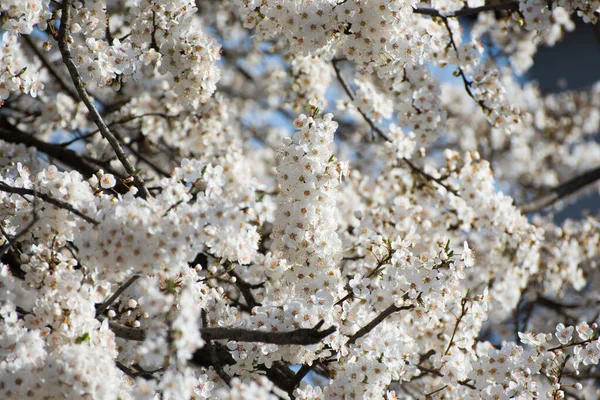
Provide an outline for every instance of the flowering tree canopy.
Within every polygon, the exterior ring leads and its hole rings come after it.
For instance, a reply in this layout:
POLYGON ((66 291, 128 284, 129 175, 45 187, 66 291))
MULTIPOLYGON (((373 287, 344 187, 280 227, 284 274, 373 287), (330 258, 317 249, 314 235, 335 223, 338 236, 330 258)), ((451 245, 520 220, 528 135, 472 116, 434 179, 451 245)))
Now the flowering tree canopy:
POLYGON ((600 85, 546 93, 524 78, 539 46, 553 46, 576 22, 598 24, 600 0, 106 0, 1 0, 0 5, 0 391, 1 399, 365 399, 597 399, 599 390, 600 226, 598 214, 556 223, 552 213, 593 188, 600 177, 600 85))

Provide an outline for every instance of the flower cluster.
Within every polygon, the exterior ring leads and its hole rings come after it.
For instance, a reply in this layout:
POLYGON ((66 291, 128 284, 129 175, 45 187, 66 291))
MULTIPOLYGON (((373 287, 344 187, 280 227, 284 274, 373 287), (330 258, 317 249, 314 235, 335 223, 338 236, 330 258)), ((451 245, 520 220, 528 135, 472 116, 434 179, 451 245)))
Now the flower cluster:
POLYGON ((291 71, 293 79, 291 83, 291 92, 295 96, 289 100, 291 108, 294 112, 300 111, 309 101, 316 100, 321 102, 326 106, 326 98, 325 93, 332 80, 332 71, 327 62, 321 58, 308 56, 304 57, 300 56, 293 59, 291 65, 291 71))
POLYGON ((2 29, 15 34, 31 34, 35 26, 44 31, 47 26, 47 21, 51 16, 49 7, 51 2, 47 0, 6 0, 0 6, 0 14, 2 14, 2 29))
POLYGON ((439 82, 426 69, 414 67, 407 67, 402 75, 398 75, 393 81, 391 88, 391 94, 393 97, 394 108, 397 113, 399 126, 407 126, 411 128, 421 142, 427 142, 433 140, 435 132, 444 125, 446 117, 446 113, 440 101, 441 89, 439 82))
POLYGON ((106 30, 106 11, 101 2, 96 2, 93 8, 84 7, 83 3, 78 3, 71 29, 74 39, 81 39, 81 43, 76 41, 74 47, 74 58, 84 79, 102 86, 117 84, 131 78, 138 80, 148 79, 150 84, 160 76, 169 76, 174 84, 170 89, 176 101, 194 108, 208 99, 216 89, 216 83, 221 76, 216 64, 219 58, 219 46, 203 29, 194 17, 195 7, 193 2, 183 0, 176 2, 169 1, 161 2, 143 1, 128 9, 128 13, 121 23, 135 34, 122 41, 116 38, 108 41, 103 37, 106 30))
POLYGON ((384 94, 377 91, 377 90, 373 83, 363 79, 356 79, 355 81, 357 88, 355 95, 354 105, 369 116, 372 120, 379 123, 384 119, 389 119, 392 117, 393 109, 393 103, 391 99, 384 94))
POLYGON ((40 66, 37 61, 32 62, 26 59, 17 35, 5 31, 0 40, 0 63, 1 67, 0 74, 0 105, 12 92, 18 92, 35 97, 44 89, 43 74, 39 74, 40 66))
POLYGON ((286 36, 292 48, 292 53, 309 53, 323 48, 333 39, 338 28, 336 21, 333 17, 337 11, 332 2, 322 0, 309 2, 276 0, 268 3, 259 2, 255 0, 242 0, 241 16, 246 28, 255 28, 262 40, 267 40, 275 34, 280 32, 286 36))
POLYGON ((293 272, 296 276, 296 294, 308 297, 321 288, 335 293, 339 277, 335 261, 339 256, 342 244, 336 234, 337 220, 335 212, 336 190, 344 173, 341 164, 335 162, 331 146, 337 123, 332 120, 332 114, 313 117, 302 115, 294 121, 296 131, 293 138, 286 138, 279 154, 277 170, 281 199, 273 229, 273 250, 280 253, 292 267, 293 272))

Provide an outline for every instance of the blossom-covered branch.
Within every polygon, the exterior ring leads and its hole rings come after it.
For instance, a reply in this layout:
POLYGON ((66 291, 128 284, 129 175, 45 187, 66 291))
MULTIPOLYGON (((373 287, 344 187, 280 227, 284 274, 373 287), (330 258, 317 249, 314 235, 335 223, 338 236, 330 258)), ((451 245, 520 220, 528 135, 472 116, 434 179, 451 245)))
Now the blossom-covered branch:
POLYGON ((143 197, 146 198, 150 196, 143 180, 135 170, 127 157, 118 141, 107 126, 98 111, 87 91, 81 76, 78 71, 77 67, 73 61, 68 42, 68 30, 71 24, 71 0, 63 0, 61 17, 59 30, 56 39, 61 52, 62 58, 64 63, 68 69, 80 99, 85 104, 89 111, 90 116, 99 129, 101 134, 110 144, 125 170, 129 174, 140 189, 143 197))

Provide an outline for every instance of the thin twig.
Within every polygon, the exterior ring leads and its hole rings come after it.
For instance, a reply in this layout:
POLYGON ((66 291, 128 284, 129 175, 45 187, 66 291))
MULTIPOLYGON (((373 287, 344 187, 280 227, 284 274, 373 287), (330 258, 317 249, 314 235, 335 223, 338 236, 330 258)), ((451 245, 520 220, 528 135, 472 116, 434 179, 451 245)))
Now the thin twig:
MULTIPOLYGON (((483 100, 476 100, 471 87, 473 82, 468 79, 463 69, 460 65, 457 65, 458 73, 462 80, 465 90, 470 97, 480 106, 485 115, 490 115, 492 111, 485 103, 483 100)), ((450 45, 456 54, 457 60, 460 59, 460 54, 456 43, 454 37, 454 35, 448 21, 448 17, 440 16, 449 35, 450 45)))
POLYGON ((454 339, 456 334, 458 330, 458 327, 461 321, 466 314, 466 313, 468 309, 468 301, 467 297, 466 297, 461 300, 461 313, 457 319, 452 333, 451 337, 444 354, 447 355, 449 352, 454 343, 454 339))
POLYGON ((117 300, 120 295, 136 281, 141 277, 136 274, 127 280, 122 286, 118 288, 112 296, 104 302, 96 306, 96 316, 100 315, 117 300))
POLYGON ((71 212, 87 222, 97 226, 99 222, 92 218, 84 214, 80 211, 76 209, 70 204, 60 200, 50 197, 49 195, 35 190, 10 186, 3 182, 0 182, 0 191, 22 195, 31 195, 36 196, 46 202, 71 212))
MULTIPOLYGON (((381 270, 383 266, 390 262, 392 258, 394 251, 390 249, 387 255, 378 260, 377 266, 365 276, 366 279, 370 278, 381 270)), ((336 306, 341 304, 347 300, 354 297, 354 293, 352 290, 348 290, 345 296, 343 297, 334 304, 336 306)))
POLYGON ((58 82, 63 89, 72 99, 76 101, 79 99, 77 94, 55 67, 49 61, 33 42, 30 37, 30 35, 23 35, 23 38, 28 45, 33 51, 40 60, 44 66, 49 72, 58 82))
MULTIPOLYGON (((344 90, 350 99, 354 102, 355 98, 349 85, 343 77, 339 68, 337 64, 340 60, 333 60, 332 63, 334 69, 338 80, 341 84, 344 90)), ((362 110, 358 105, 356 107, 358 111, 374 132, 387 141, 391 142, 392 140, 384 133, 382 129, 377 126, 362 110)))
MULTIPOLYGON (((424 373, 440 377, 444 376, 442 373, 437 370, 425 367, 419 364, 417 367, 419 370, 424 372, 424 373)), ((475 388, 477 387, 472 384, 468 383, 469 379, 467 379, 456 382, 460 385, 467 387, 471 389, 477 389, 475 388)))
POLYGON ((403 161, 407 163, 407 164, 413 172, 418 174, 427 179, 433 181, 450 193, 451 193, 458 197, 459 193, 454 189, 445 184, 442 180, 431 175, 419 168, 415 165, 407 158, 403 158, 403 161))
MULTIPOLYGON (((432 176, 416 166, 407 158, 403 157, 402 160, 408 164, 412 171, 432 181, 445 188, 449 192, 457 196, 459 196, 456 190, 454 190, 444 183, 439 179, 432 176)), ((332 64, 338 80, 342 86, 345 92, 352 101, 356 100, 353 94, 349 85, 343 77, 337 64, 340 60, 333 59, 332 64)), ((356 108, 363 118, 376 133, 385 140, 392 143, 392 139, 384 133, 382 129, 378 127, 370 117, 369 117, 357 106, 356 108)))
POLYGON ((10 247, 15 248, 14 244, 19 238, 27 233, 39 219, 37 212, 37 196, 34 192, 32 219, 25 227, 12 238, 10 238, 4 230, 0 221, 0 230, 2 234, 5 238, 7 242, 5 245, 0 248, 0 257, 4 256, 10 247))
POLYGON ((117 140, 105 123, 102 118, 85 88, 85 84, 82 79, 72 58, 69 48, 67 30, 70 24, 71 6, 71 0, 64 0, 61 18, 61 22, 57 38, 59 48, 64 62, 68 69, 78 94, 80 98, 86 106, 92 119, 99 129, 103 137, 108 141, 116 155, 128 174, 132 176, 140 191, 143 198, 149 198, 150 194, 145 186, 143 179, 137 174, 117 140))

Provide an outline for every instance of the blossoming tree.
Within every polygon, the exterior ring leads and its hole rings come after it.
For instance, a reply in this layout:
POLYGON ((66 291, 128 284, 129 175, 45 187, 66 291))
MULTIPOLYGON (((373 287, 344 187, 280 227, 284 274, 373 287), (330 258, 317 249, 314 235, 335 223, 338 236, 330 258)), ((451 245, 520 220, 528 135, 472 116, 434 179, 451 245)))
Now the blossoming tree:
POLYGON ((521 77, 531 66, 538 46, 552 46, 579 21, 598 24, 600 0, 197 0, 1 0, 0 57, 0 399, 251 399, 266 398, 331 399, 528 399, 598 399, 600 287, 600 225, 597 214, 556 224, 551 213, 591 188, 600 177, 600 85, 545 94, 521 77), (455 79, 439 80, 439 69, 451 71, 455 79))

